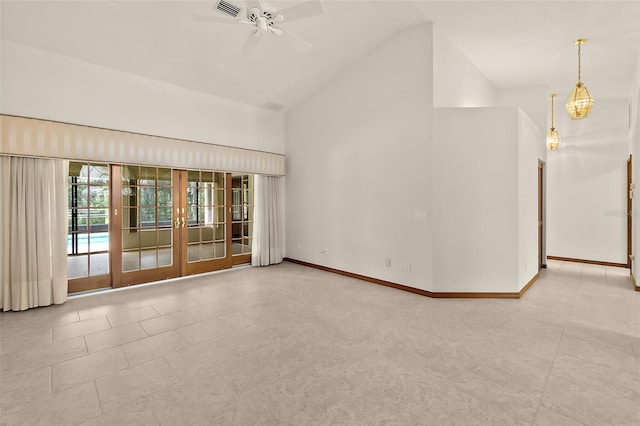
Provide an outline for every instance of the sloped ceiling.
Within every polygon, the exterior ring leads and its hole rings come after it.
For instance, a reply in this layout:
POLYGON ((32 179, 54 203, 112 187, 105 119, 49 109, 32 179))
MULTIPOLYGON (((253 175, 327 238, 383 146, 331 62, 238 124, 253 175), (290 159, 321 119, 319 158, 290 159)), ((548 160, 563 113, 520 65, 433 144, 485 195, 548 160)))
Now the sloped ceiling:
MULTIPOLYGON (((640 47, 640 1, 493 1, 324 1, 326 14, 286 24, 286 28, 314 45, 310 52, 302 54, 276 37, 264 37, 253 56, 241 55, 241 49, 252 28, 238 24, 200 23, 193 20, 192 14, 223 16, 213 9, 216 1, 1 1, 1 5, 1 37, 6 40, 257 106, 282 106, 285 111, 311 94, 367 52, 398 31, 427 22, 435 22, 497 88, 546 86, 562 95, 571 90, 576 80, 576 48, 572 41, 580 36, 590 39, 583 49, 583 80, 597 97, 620 97, 628 94, 640 47)), ((276 10, 291 6, 298 1, 269 1, 276 10)), ((415 48, 419 49, 423 41, 417 39, 415 48)))

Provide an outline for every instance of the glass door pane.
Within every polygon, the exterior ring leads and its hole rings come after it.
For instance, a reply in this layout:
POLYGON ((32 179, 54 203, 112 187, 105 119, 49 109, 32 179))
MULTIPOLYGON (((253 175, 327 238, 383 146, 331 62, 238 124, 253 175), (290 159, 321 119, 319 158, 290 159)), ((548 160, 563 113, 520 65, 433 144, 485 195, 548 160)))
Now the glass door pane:
POLYGON ((254 194, 253 175, 245 174, 232 174, 232 244, 233 264, 235 265, 250 262, 251 257, 252 245, 254 194))
POLYGON ((106 287, 111 285, 109 248, 110 214, 110 169, 108 164, 101 164, 77 162, 70 162, 69 166, 68 187, 68 227, 67 250, 68 254, 67 269, 70 293, 106 287))
POLYGON ((176 241, 179 237, 180 220, 179 203, 174 207, 174 202, 179 199, 179 174, 166 168, 132 165, 119 166, 119 197, 118 201, 121 213, 119 217, 119 245, 120 249, 118 271, 120 284, 125 285, 178 276, 180 267, 177 254, 179 246, 176 241))
POLYGON ((227 257, 227 246, 226 223, 227 219, 226 210, 227 179, 225 173, 208 171, 185 171, 182 175, 184 179, 184 194, 187 228, 183 246, 186 250, 184 264, 187 274, 198 273, 230 267, 227 257))

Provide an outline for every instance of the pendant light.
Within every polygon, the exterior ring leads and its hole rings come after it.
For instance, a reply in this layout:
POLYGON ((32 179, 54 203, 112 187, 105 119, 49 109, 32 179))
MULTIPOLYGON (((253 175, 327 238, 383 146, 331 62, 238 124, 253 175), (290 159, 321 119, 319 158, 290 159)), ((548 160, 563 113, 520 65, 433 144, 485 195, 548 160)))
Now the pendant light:
POLYGON ((560 141, 560 137, 554 126, 554 98, 556 95, 556 93, 550 93, 551 101, 551 127, 547 134, 546 140, 547 146, 547 150, 551 151, 556 150, 559 148, 560 141))
POLYGON ((568 98, 565 106, 570 118, 575 120, 582 119, 587 117, 594 102, 595 101, 581 81, 581 45, 588 41, 585 39, 579 39, 574 42, 578 45, 578 81, 575 88, 571 92, 568 98))

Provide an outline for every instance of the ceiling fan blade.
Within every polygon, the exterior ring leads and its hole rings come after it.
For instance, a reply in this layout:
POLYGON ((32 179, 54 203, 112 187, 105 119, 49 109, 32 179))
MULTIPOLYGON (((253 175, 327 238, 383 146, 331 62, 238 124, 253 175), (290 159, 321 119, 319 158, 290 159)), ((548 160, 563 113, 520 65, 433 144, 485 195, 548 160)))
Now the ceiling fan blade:
POLYGON ((264 10, 263 9, 263 6, 261 1, 255 0, 245 0, 246 8, 246 15, 248 19, 249 17, 252 9, 256 8, 260 11, 264 10))
POLYGON ((258 31, 254 30, 248 37, 243 46, 241 52, 244 55, 251 55, 256 49, 260 41, 260 35, 258 31))
POLYGON ((325 10, 323 5, 321 1, 317 0, 313 0, 302 3, 277 11, 278 15, 282 15, 285 22, 289 22, 314 16, 324 14, 325 10))
POLYGON ((276 27, 277 30, 281 31, 281 38, 283 39, 295 49, 302 53, 306 53, 310 51, 312 47, 312 45, 295 34, 281 27, 276 27))
POLYGON ((277 27, 269 26, 267 27, 267 31, 272 33, 272 34, 276 36, 280 36, 283 34, 283 30, 277 27))
POLYGON ((206 23, 223 23, 230 24, 237 23, 236 19, 219 17, 204 15, 200 15, 192 14, 192 18, 195 22, 206 23))

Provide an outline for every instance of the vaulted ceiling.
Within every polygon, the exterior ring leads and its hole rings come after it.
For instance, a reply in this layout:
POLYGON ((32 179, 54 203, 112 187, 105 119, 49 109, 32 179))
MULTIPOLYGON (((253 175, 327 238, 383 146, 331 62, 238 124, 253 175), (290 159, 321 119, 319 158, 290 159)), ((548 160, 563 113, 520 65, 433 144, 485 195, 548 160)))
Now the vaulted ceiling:
MULTIPOLYGON (((583 80, 596 98, 620 97, 628 95, 640 48, 640 1, 365 1, 324 0, 324 15, 281 24, 313 45, 309 52, 301 53, 281 38, 265 36, 252 56, 242 55, 241 50, 252 27, 235 23, 204 23, 195 21, 191 15, 225 16, 214 9, 215 1, 94 1, 4 1, 0 2, 2 39, 203 92, 254 105, 289 108, 317 90, 367 52, 400 30, 427 22, 435 22, 497 88, 542 86, 566 96, 576 82, 577 51, 573 41, 581 36, 590 40, 583 48, 583 80)), ((280 10, 301 1, 268 1, 273 9, 280 10)), ((414 49, 420 49, 424 42, 416 39, 414 49)), ((243 6, 243 0, 227 0, 243 6)))

